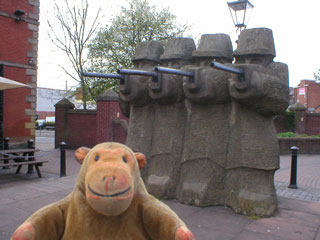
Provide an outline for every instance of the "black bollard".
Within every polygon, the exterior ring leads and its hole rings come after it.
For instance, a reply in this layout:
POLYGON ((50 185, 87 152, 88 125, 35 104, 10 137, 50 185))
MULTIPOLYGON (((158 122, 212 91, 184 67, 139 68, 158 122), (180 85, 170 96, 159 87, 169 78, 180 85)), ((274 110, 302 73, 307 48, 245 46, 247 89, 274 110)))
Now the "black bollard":
POLYGON ((6 138, 4 138, 4 150, 8 150, 9 148, 9 144, 10 138, 8 137, 6 138))
MULTIPOLYGON (((6 137, 8 138, 4 138, 3 141, 3 146, 4 150, 8 150, 9 148, 9 142, 10 138, 6 137)), ((8 164, 9 162, 8 160, 4 160, 4 164, 8 164)), ((3 169, 9 169, 9 168, 8 166, 4 166, 3 169)), ((4 158, 7 158, 6 154, 5 156, 4 154, 4 158)))
POLYGON ((67 144, 65 142, 61 142, 60 145, 60 177, 62 177, 66 176, 66 148, 67 144))
POLYGON ((292 154, 291 167, 290 184, 288 187, 288 188, 297 189, 297 160, 298 152, 299 148, 295 146, 291 147, 292 154))
MULTIPOLYGON (((29 139, 27 142, 27 148, 32 149, 36 148, 34 146, 34 141, 33 139, 29 139)), ((30 161, 34 161, 34 152, 29 152, 28 155, 28 160, 30 161)), ((34 173, 33 166, 34 165, 28 165, 28 169, 27 174, 32 174, 34 173)))

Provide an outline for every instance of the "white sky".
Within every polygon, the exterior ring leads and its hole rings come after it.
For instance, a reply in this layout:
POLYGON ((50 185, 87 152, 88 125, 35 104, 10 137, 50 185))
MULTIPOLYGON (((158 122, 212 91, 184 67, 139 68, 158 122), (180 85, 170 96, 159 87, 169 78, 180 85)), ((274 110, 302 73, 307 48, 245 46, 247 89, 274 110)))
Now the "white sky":
MULTIPOLYGON (((320 67, 320 63, 318 60, 320 53, 320 43, 319 18, 320 0, 314 0, 297 1, 290 0, 249 0, 254 6, 254 8, 247 28, 262 27, 272 28, 274 37, 277 57, 274 60, 288 64, 289 68, 289 86, 296 86, 303 79, 314 79, 313 73, 320 67)), ((235 42, 237 35, 228 9, 226 0, 199 0, 195 1, 187 0, 149 0, 151 4, 155 4, 160 7, 169 7, 171 12, 177 16, 178 22, 191 24, 191 33, 198 38, 203 34, 208 33, 225 33, 231 36, 234 49, 236 48, 235 42)), ((74 84, 70 79, 58 66, 59 63, 68 66, 67 57, 56 49, 48 39, 47 34, 48 30, 46 18, 50 17, 50 11, 52 11, 52 1, 42 1, 40 8, 40 24, 38 62, 38 86, 43 87, 64 89, 66 85, 66 80, 68 80, 68 86, 74 84)), ((114 15, 120 11, 120 6, 125 5, 127 0, 89 0, 93 10, 102 5, 104 20, 101 22, 102 26, 114 15)), ((57 0, 57 2, 62 2, 62 0, 57 0)))

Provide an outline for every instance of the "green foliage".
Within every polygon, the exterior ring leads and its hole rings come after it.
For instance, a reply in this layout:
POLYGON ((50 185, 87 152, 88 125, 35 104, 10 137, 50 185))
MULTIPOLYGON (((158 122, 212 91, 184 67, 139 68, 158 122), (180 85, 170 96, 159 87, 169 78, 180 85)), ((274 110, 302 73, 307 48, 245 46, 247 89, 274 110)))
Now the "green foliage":
POLYGON ((316 138, 320 138, 320 134, 314 135, 312 135, 310 136, 304 133, 305 134, 297 135, 296 133, 292 132, 282 132, 284 133, 279 133, 278 132, 277 137, 295 137, 299 138, 308 137, 316 138))
MULTIPOLYGON (((176 23, 176 16, 170 13, 167 8, 159 10, 154 5, 150 5, 147 0, 130 0, 128 8, 122 7, 120 14, 114 17, 108 25, 99 31, 89 45, 88 59, 90 60, 88 71, 104 73, 114 73, 121 68, 129 68, 133 66, 131 60, 134 54, 137 43, 150 40, 164 41, 170 38, 176 37, 180 37, 184 34, 188 27, 187 25, 180 25, 176 23)), ((94 93, 92 97, 94 98, 107 89, 112 88, 117 90, 117 80, 109 79, 91 79, 89 85, 94 93)))
POLYGON ((44 123, 44 127, 49 126, 55 126, 55 122, 51 122, 47 121, 45 122, 44 123))
POLYGON ((299 135, 296 137, 310 137, 310 136, 304 133, 304 134, 299 135))
POLYGON ((315 80, 320 80, 320 69, 317 69, 315 73, 314 71, 314 76, 315 80))
POLYGON ((296 116, 295 112, 291 111, 286 111, 285 114, 285 123, 288 130, 293 131, 294 131, 295 127, 296 116))
POLYGON ((278 133, 277 136, 280 137, 296 137, 296 134, 293 132, 285 132, 283 133, 278 133))
POLYGON ((255 221, 255 220, 259 220, 262 218, 260 216, 254 215, 252 216, 248 216, 248 218, 255 221))

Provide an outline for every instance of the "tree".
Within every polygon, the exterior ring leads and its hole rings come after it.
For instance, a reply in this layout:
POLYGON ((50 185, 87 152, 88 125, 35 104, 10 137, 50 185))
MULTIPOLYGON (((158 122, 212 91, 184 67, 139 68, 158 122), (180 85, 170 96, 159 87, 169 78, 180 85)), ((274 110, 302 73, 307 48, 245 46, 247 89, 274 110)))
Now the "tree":
MULTIPOLYGON (((156 6, 152 5, 151 6, 147 0, 129 0, 129 7, 122 7, 120 14, 114 17, 109 25, 99 31, 90 43, 88 57, 90 61, 90 71, 104 73, 115 73, 118 68, 130 68, 132 65, 131 59, 133 56, 137 43, 151 40, 164 41, 170 38, 182 36, 189 27, 186 25, 179 25, 176 21, 176 16, 170 13, 168 7, 157 11, 156 6)), ((117 81, 113 80, 91 79, 91 85, 92 89, 95 93, 92 97, 96 96, 106 89, 110 88, 117 89, 117 81)))
POLYGON ((320 69, 317 69, 315 73, 314 71, 314 74, 315 80, 319 81, 320 79, 320 69))
POLYGON ((88 0, 71 0, 64 0, 63 7, 54 0, 54 17, 55 21, 47 21, 50 29, 49 36, 55 46, 66 54, 72 66, 72 70, 68 69, 63 66, 60 66, 69 77, 78 82, 81 90, 83 104, 83 108, 87 109, 88 93, 90 91, 89 84, 83 76, 84 68, 86 61, 85 51, 89 40, 93 35, 98 25, 98 21, 101 10, 100 8, 91 22, 88 20, 89 8, 88 0))

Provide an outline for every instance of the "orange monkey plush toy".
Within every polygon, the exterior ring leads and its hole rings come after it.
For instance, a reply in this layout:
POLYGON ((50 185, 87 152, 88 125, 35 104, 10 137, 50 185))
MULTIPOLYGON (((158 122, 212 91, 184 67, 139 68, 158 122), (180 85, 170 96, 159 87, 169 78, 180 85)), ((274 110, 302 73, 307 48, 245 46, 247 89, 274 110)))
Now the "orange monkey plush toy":
POLYGON ((167 206, 148 193, 140 176, 140 170, 146 163, 145 155, 138 153, 133 153, 131 149, 119 143, 103 143, 96 145, 93 149, 79 148, 75 154, 76 159, 82 164, 76 185, 72 193, 64 199, 40 209, 25 221, 13 234, 11 240, 55 240, 59 239, 68 240, 89 240, 93 239, 98 240, 188 240, 194 240, 193 235, 179 217, 167 206))

